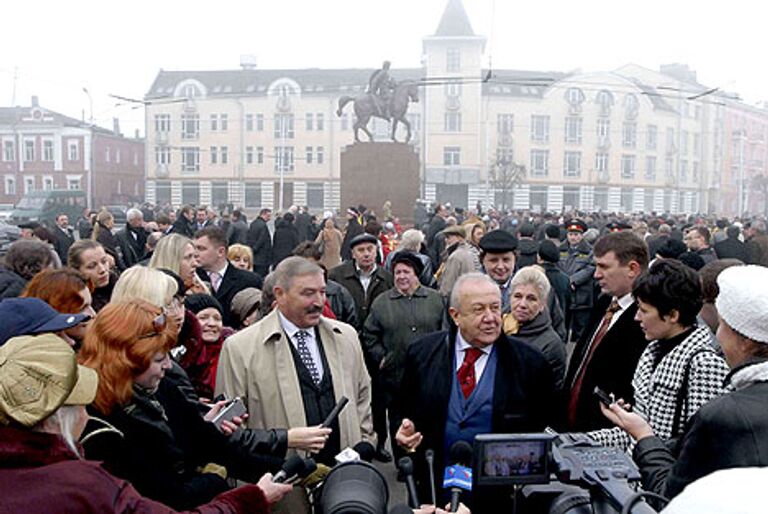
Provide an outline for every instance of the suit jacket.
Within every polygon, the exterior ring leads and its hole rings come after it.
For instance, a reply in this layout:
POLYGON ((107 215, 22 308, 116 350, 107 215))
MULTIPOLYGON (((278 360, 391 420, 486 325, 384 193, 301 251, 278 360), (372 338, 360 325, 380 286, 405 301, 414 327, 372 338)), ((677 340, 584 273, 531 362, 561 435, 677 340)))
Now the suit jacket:
MULTIPOLYGON (((218 290, 214 292, 211 287, 212 295, 221 303, 223 310, 223 325, 233 327, 233 319, 231 315, 231 301, 236 294, 246 288, 251 287, 261 289, 263 285, 263 280, 261 276, 254 272, 245 271, 237 268, 229 262, 224 276, 221 280, 218 290)), ((210 279, 208 273, 200 267, 197 271, 199 277, 210 285, 210 279)))
POLYGON ((250 225, 247 237, 248 245, 253 249, 253 262, 255 266, 269 266, 272 261, 272 239, 267 225, 263 218, 257 217, 250 225))
MULTIPOLYGON (((242 396, 248 408, 249 416, 247 423, 248 428, 286 428, 307 426, 299 380, 287 338, 281 327, 277 309, 256 324, 228 338, 222 348, 217 371, 216 394, 223 393, 228 397, 242 396)), ((375 445, 370 404, 370 380, 364 363, 362 349, 354 330, 350 325, 322 317, 318 329, 330 370, 336 399, 346 395, 350 403, 339 415, 340 442, 342 448, 351 447, 363 440, 375 445)))
POLYGON ((347 289, 352 296, 354 300, 356 311, 356 329, 361 332, 370 309, 371 305, 377 296, 392 288, 394 284, 392 274, 379 265, 371 278, 367 293, 363 288, 357 275, 354 261, 350 260, 330 270, 328 274, 328 278, 339 283, 347 289))
MULTIPOLYGON (((412 343, 406 351, 404 368, 400 391, 396 399, 397 408, 393 410, 402 417, 396 420, 398 427, 402 418, 409 418, 423 436, 423 440, 417 451, 420 455, 412 456, 416 467, 419 486, 423 491, 428 484, 423 453, 427 448, 435 451, 435 468, 441 470, 444 463, 444 441, 450 395, 454 373, 455 329, 428 335, 412 343)), ((526 343, 507 336, 502 333, 493 345, 497 355, 497 366, 494 381, 492 427, 493 433, 521 433, 542 431, 557 415, 557 402, 552 371, 544 356, 537 350, 526 343)))
POLYGON ((67 228, 66 232, 60 228, 58 227, 51 230, 55 237, 54 248, 60 259, 63 265, 67 265, 67 256, 69 248, 74 242, 74 237, 71 230, 67 228))
POLYGON ((115 237, 120 248, 125 267, 128 268, 138 263, 144 258, 146 251, 147 232, 143 229, 136 231, 137 238, 134 238, 128 225, 126 223, 126 227, 118 231, 115 237))
POLYGON ((719 259, 732 258, 738 259, 743 262, 747 263, 747 250, 744 243, 737 239, 729 238, 715 244, 714 249, 719 259))
MULTIPOLYGON (((637 303, 633 302, 613 324, 594 353, 585 373, 580 392, 575 425, 567 427, 571 431, 587 431, 614 426, 600 411, 599 402, 593 394, 594 387, 598 386, 608 393, 613 393, 617 399, 622 398, 630 403, 634 403, 634 390, 632 386, 632 380, 640 357, 648 343, 638 323, 634 319, 637 309, 637 303)), ((611 296, 603 295, 597 300, 588 324, 576 345, 570 360, 565 385, 568 392, 572 388, 577 368, 583 359, 589 343, 598 328, 611 301, 611 296)))

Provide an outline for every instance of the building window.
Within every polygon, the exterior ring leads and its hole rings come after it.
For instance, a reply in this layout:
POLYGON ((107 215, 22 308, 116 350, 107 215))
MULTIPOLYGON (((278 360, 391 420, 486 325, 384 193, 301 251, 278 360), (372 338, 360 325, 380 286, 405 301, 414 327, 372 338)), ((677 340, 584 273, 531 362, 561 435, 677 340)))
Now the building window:
POLYGON ((182 169, 183 172, 199 172, 200 166, 200 152, 199 147, 181 147, 182 169))
POLYGON ((43 177, 43 190, 48 191, 53 190, 54 188, 54 182, 53 177, 48 176, 44 176, 46 177, 43 177))
POLYGON ((580 190, 579 186, 564 186, 563 191, 563 205, 564 209, 569 211, 574 209, 578 209, 580 205, 580 190))
POLYGON ((460 49, 456 48, 449 48, 446 53, 446 72, 456 72, 460 71, 461 63, 460 58, 461 56, 460 49))
POLYGON ((316 116, 316 127, 317 131, 324 131, 324 114, 322 113, 317 113, 316 116))
POLYGON ((514 125, 514 114, 498 114, 497 119, 497 130, 499 134, 509 134, 513 133, 514 125))
POLYGON ((576 178, 580 176, 581 170, 581 152, 570 152, 566 151, 564 155, 564 176, 570 178, 576 178))
POLYGON ((605 146, 610 140, 610 119, 604 118, 600 118, 597 120, 596 131, 599 146, 605 146))
POLYGON ((445 132, 461 132, 461 113, 457 112, 446 112, 445 114, 444 127, 445 132))
POLYGON ((257 208, 262 206, 261 189, 261 182, 245 182, 244 201, 244 206, 247 208, 257 208))
POLYGON ((324 163, 324 148, 323 146, 320 146, 316 147, 316 161, 318 165, 320 165, 324 163))
POLYGON ((161 165, 161 164, 165 165, 169 165, 171 162, 171 154, 170 147, 166 146, 155 146, 155 158, 156 164, 161 165))
POLYGON ((513 149, 509 147, 498 147, 496 153, 496 162, 505 165, 513 163, 513 149))
POLYGON ((674 178, 674 162, 673 158, 666 158, 665 161, 665 177, 669 180, 675 179, 674 178))
POLYGON ((625 122, 623 126, 623 132, 622 143, 624 148, 635 148, 637 140, 637 127, 636 123, 632 122, 625 122))
POLYGON ((263 164, 264 162, 264 147, 260 146, 256 147, 256 158, 257 164, 263 164))
POLYGON ((699 174, 700 164, 697 160, 692 163, 692 180, 694 184, 698 183, 699 179, 699 174))
POLYGON ((197 139, 199 135, 199 114, 182 114, 181 120, 182 126, 182 139, 190 140, 191 139, 197 139))
POLYGON ((228 146, 224 146, 220 147, 221 160, 221 164, 228 164, 228 146))
POLYGON ((531 117, 531 138, 532 142, 545 143, 549 142, 549 126, 550 116, 535 115, 531 117))
POLYGON ((245 152, 246 164, 253 164, 254 153, 253 152, 253 146, 247 146, 245 152))
POLYGON ((79 154, 79 141, 68 141, 68 161, 77 161, 80 159, 79 154))
POLYGON ((684 155, 688 153, 688 148, 689 134, 687 131, 683 130, 681 133, 681 138, 680 147, 681 151, 684 155))
POLYGON ((444 165, 449 166, 453 166, 460 165, 460 156, 461 148, 459 147, 451 146, 449 147, 444 147, 443 155, 444 157, 444 165))
POLYGON ((211 146, 209 151, 210 157, 210 164, 218 164, 218 150, 216 146, 211 146))
POLYGON ((13 141, 7 141, 7 140, 3 142, 3 159, 7 162, 11 162, 15 161, 15 146, 13 141))
POLYGON ((228 201, 229 190, 228 187, 228 183, 224 181, 213 181, 211 187, 211 204, 215 206, 225 205, 228 201))
POLYGON ((245 117, 245 130, 248 131, 253 131, 254 129, 254 118, 253 114, 246 114, 245 117))
POLYGON ((573 106, 580 106, 580 104, 584 102, 585 96, 582 90, 578 88, 569 88, 566 93, 566 99, 569 104, 573 106))
POLYGON ((597 93, 596 99, 596 103, 600 106, 600 113, 603 115, 608 115, 614 102, 613 96, 611 92, 607 90, 602 90, 597 93))
POLYGON ((313 147, 311 146, 307 146, 305 150, 306 154, 306 163, 308 164, 312 164, 313 158, 313 147))
POLYGON ((596 153, 595 160, 595 170, 600 173, 604 173, 608 171, 609 154, 600 152, 596 153))
POLYGON ((155 184, 155 189, 156 203, 160 205, 171 202, 171 185, 170 181, 166 181, 158 180, 155 184))
POLYGON ((670 127, 669 126, 666 130, 666 146, 669 152, 670 151, 674 151, 675 147, 676 147, 675 140, 674 128, 670 127))
POLYGON ((105 156, 104 158, 106 163, 109 163, 110 161, 110 149, 111 148, 107 147, 105 149, 105 156))
POLYGON ((646 150, 655 150, 657 147, 658 130, 656 125, 647 125, 646 140, 646 150))
POLYGON ((256 114, 256 131, 263 131, 264 129, 264 118, 263 114, 256 114))
POLYGON ((119 164, 121 161, 121 155, 120 150, 119 148, 115 150, 115 163, 119 164))
POLYGON ((274 147, 275 159, 274 171, 278 172, 290 172, 294 171, 294 147, 290 146, 278 146, 274 147))
POLYGON ((620 188, 620 207, 623 212, 632 212, 634 205, 633 190, 630 188, 620 188))
POLYGON ((306 113, 306 119, 305 117, 306 123, 306 130, 311 132, 314 128, 314 117, 313 113, 306 113))
POLYGON ((684 159, 680 159, 680 173, 679 177, 680 179, 680 183, 684 183, 687 182, 687 175, 688 161, 684 159))
POLYGON ((534 185, 530 187, 530 205, 533 210, 541 212, 547 208, 548 198, 548 187, 540 185, 534 185))
POLYGON ((228 131, 228 114, 220 114, 220 121, 221 131, 224 132, 228 131))
POLYGON ((6 176, 5 179, 5 194, 8 195, 16 195, 16 181, 14 177, 10 176, 6 176))
POLYGON ((191 181, 187 180, 182 182, 181 193, 181 200, 183 204, 195 205, 199 204, 200 190, 199 182, 195 181, 191 181))
POLYGON ((290 139, 294 138, 294 118, 293 114, 275 114, 274 137, 280 139, 290 139))
POLYGON ((454 98, 460 96, 462 91, 460 82, 455 80, 448 80, 445 85, 445 93, 447 97, 454 98))
POLYGON ((582 140, 582 128, 583 122, 582 118, 578 117, 566 117, 565 122, 565 142, 568 143, 581 144, 582 140))
POLYGON ((139 165, 138 160, 138 152, 134 151, 133 154, 133 164, 134 166, 138 166, 139 165))
POLYGON ((218 131, 218 114, 211 114, 210 119, 210 130, 213 132, 218 131))
POLYGON ((531 172, 532 176, 541 177, 546 177, 548 174, 548 150, 531 150, 531 172))
POLYGON ((322 182, 316 183, 311 182, 307 184, 307 206, 311 209, 324 209, 324 185, 322 182))
POLYGON ((635 161, 636 159, 634 155, 622 155, 621 170, 621 174, 622 178, 627 179, 635 179, 635 161))
POLYGON ((649 181, 655 181, 656 175, 656 156, 646 156, 646 160, 645 179, 649 181))
POLYGON ((693 150, 694 156, 698 157, 700 155, 701 149, 701 139, 700 134, 696 133, 694 134, 693 135, 693 150))
POLYGON ((43 160, 45 161, 52 162, 54 159, 54 142, 51 140, 43 140, 43 160))
POLYGON ((154 116, 155 126, 155 132, 160 133, 166 133, 170 132, 171 128, 171 119, 170 114, 157 114, 154 116))
POLYGON ((34 140, 24 140, 24 160, 28 162, 35 160, 35 144, 34 140))
POLYGON ((35 191, 35 177, 33 176, 25 176, 24 179, 24 193, 26 194, 35 191))
POLYGON ((68 178, 67 181, 67 189, 70 190, 81 190, 80 178, 68 178))

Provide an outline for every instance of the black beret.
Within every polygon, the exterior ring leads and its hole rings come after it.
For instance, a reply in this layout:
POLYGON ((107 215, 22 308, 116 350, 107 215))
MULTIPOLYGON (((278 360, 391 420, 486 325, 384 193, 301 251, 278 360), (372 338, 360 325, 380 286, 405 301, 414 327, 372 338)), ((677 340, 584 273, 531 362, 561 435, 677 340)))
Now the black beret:
POLYGON ((489 232, 482 237, 479 242, 479 246, 485 253, 501 253, 513 251, 517 248, 518 242, 515 237, 505 230, 498 229, 489 232))
POLYGON ((360 244, 367 243, 371 243, 376 245, 378 244, 378 240, 374 235, 366 233, 362 233, 354 237, 350 242, 350 248, 354 248, 356 246, 360 244))
POLYGON ((656 250, 656 256, 659 256, 663 258, 676 259, 681 255, 687 252, 687 246, 681 241, 669 238, 656 250))
POLYGON ((585 222, 579 219, 575 219, 566 223, 566 231, 569 232, 582 232, 580 233, 586 232, 588 228, 585 222))
POLYGON ((414 252, 405 250, 395 252, 391 262, 393 273, 396 264, 402 263, 412 267, 416 275, 420 276, 423 271, 424 266, 420 258, 414 252))
POLYGON ((555 263, 559 262, 560 256, 559 250, 555 243, 550 240, 544 240, 540 242, 538 253, 538 255, 543 261, 551 263, 555 263))
POLYGON ((40 227, 41 226, 39 222, 33 221, 28 221, 30 222, 26 222, 18 224, 18 228, 25 229, 34 230, 40 227))
POLYGON ((207 308, 214 308, 218 310, 220 314, 223 314, 223 309, 219 301, 210 294, 193 294, 186 297, 184 301, 186 309, 195 314, 207 308))

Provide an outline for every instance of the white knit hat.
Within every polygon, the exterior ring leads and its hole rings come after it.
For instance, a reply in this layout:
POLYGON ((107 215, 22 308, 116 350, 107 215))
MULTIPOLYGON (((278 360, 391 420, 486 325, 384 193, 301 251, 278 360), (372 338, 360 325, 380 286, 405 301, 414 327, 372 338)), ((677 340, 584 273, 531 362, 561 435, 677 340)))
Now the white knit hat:
POLYGON ((768 344, 768 268, 754 265, 730 267, 721 272, 717 279, 719 293, 716 302, 716 307, 719 314, 726 323, 736 331, 754 341, 768 344))

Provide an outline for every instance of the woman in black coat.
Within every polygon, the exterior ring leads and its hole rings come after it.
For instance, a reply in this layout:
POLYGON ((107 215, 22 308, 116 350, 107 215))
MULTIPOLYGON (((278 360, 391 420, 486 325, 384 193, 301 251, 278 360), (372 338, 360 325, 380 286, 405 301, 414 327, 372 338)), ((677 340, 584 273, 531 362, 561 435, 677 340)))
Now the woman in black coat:
POLYGON ((294 223, 294 217, 292 213, 288 212, 275 222, 275 231, 273 237, 273 246, 272 250, 273 256, 273 269, 284 259, 292 254, 293 250, 300 242, 299 232, 294 223))
POLYGON ((724 270, 718 278, 719 294, 716 305, 721 321, 717 334, 731 372, 728 378, 734 391, 714 399, 702 407, 691 419, 683 434, 671 450, 663 440, 655 436, 649 424, 640 416, 629 411, 629 406, 621 400, 608 407, 601 406, 603 413, 638 442, 632 456, 642 472, 644 489, 672 498, 681 492, 686 485, 717 470, 738 467, 768 467, 768 291, 764 286, 768 281, 768 268, 757 266, 736 266, 724 270))

